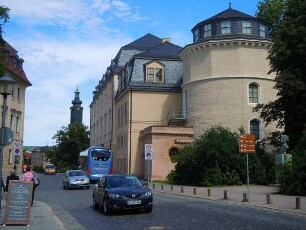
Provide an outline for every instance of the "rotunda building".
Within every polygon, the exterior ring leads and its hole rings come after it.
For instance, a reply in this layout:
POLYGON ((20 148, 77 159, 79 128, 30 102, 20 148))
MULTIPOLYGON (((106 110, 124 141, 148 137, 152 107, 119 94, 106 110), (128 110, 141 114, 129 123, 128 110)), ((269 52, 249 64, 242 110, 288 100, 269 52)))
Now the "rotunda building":
POLYGON ((180 53, 180 57, 183 61, 183 70, 184 68, 182 89, 183 95, 183 109, 187 119, 187 126, 193 126, 195 137, 199 137, 207 129, 214 125, 221 125, 235 131, 242 127, 248 133, 255 134, 257 140, 260 140, 268 136, 270 132, 275 130, 275 125, 271 125, 266 127, 258 113, 253 112, 253 108, 259 103, 264 103, 275 100, 277 92, 273 89, 275 74, 268 74, 270 67, 267 59, 269 47, 272 45, 268 35, 268 25, 252 16, 230 8, 214 16, 199 23, 192 29, 193 39, 193 43, 184 47, 180 53))

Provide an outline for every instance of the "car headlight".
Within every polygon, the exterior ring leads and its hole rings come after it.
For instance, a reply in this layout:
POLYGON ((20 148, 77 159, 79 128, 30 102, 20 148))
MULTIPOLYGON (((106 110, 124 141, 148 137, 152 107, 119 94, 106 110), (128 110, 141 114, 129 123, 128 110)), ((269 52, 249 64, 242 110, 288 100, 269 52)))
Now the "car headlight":
POLYGON ((110 197, 114 199, 118 199, 122 198, 122 196, 118 194, 110 193, 109 196, 110 197))
POLYGON ((149 197, 152 196, 152 192, 150 190, 148 193, 147 191, 144 195, 145 197, 149 197))

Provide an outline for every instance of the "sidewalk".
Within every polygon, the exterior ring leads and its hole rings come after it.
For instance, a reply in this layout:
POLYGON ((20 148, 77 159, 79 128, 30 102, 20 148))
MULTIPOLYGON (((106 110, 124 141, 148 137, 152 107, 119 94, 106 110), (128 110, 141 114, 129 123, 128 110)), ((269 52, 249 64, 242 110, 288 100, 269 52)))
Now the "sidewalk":
POLYGON ((298 196, 290 196, 278 194, 279 190, 277 187, 264 186, 256 185, 249 186, 249 202, 243 202, 244 198, 247 193, 247 187, 245 186, 210 187, 212 188, 202 187, 183 186, 175 185, 171 185, 156 183, 150 183, 149 186, 154 192, 158 192, 169 193, 186 196, 195 197, 211 200, 216 200, 229 203, 234 203, 240 205, 250 206, 262 208, 271 209, 290 212, 306 215, 306 197, 304 196, 296 197, 298 196))
POLYGON ((49 230, 65 230, 64 226, 63 225, 59 219, 55 216, 51 209, 47 205, 43 203, 38 201, 34 201, 33 207, 31 209, 31 217, 30 221, 29 226, 22 226, 4 225, 4 216, 6 205, 6 201, 3 197, 1 205, 0 222, 0 229, 19 230, 25 229, 30 230, 42 230, 40 229, 49 230))

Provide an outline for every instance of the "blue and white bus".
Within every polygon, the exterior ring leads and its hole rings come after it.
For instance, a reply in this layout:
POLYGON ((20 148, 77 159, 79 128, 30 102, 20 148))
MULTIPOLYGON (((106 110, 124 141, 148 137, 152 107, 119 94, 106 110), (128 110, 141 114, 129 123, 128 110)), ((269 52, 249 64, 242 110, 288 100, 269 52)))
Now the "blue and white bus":
POLYGON ((104 175, 111 174, 112 172, 113 158, 113 154, 111 150, 105 147, 99 146, 93 146, 79 153, 80 168, 85 171, 91 181, 97 181, 104 175))

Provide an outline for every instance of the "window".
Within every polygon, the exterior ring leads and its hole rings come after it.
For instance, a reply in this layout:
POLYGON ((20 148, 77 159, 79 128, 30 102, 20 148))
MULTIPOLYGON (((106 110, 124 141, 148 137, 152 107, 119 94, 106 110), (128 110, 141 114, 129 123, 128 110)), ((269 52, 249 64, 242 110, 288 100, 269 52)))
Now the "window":
POLYGON ((19 131, 19 117, 17 115, 16 120, 16 133, 20 132, 19 131))
POLYGON ((196 29, 194 32, 194 42, 198 41, 199 39, 199 29, 196 29))
POLYGON ((15 116, 11 115, 10 122, 10 129, 14 130, 13 129, 13 123, 14 117, 15 116))
POLYGON ((249 86, 249 103, 258 103, 258 96, 259 88, 257 84, 253 83, 252 82, 249 86))
POLYGON ((221 24, 221 33, 224 34, 230 34, 231 32, 231 21, 222 21, 221 24))
POLYGON ((151 66, 147 66, 146 71, 146 82, 164 83, 164 71, 163 67, 156 63, 149 65, 151 66), (158 66, 160 67, 157 67, 158 66))
POLYGON ((258 140, 260 140, 260 134, 259 136, 260 130, 259 131, 260 127, 260 122, 256 119, 254 119, 250 121, 250 134, 251 134, 255 135, 255 139, 258 140))
POLYGON ((8 164, 12 164, 13 162, 14 155, 13 154, 12 149, 9 149, 9 155, 8 160, 8 164))
POLYGON ((204 38, 212 36, 211 35, 211 24, 207 24, 209 25, 204 25, 204 38))
POLYGON ((18 87, 17 90, 17 99, 20 99, 20 87, 18 87))
POLYGON ((260 24, 259 27, 259 33, 260 37, 265 37, 265 26, 262 24, 260 24))
POLYGON ((251 34, 251 22, 249 21, 243 21, 242 24, 242 33, 245 34, 251 34))
POLYGON ((174 147, 170 148, 169 152, 169 156, 172 162, 175 162, 175 158, 179 155, 179 149, 177 147, 174 147))

